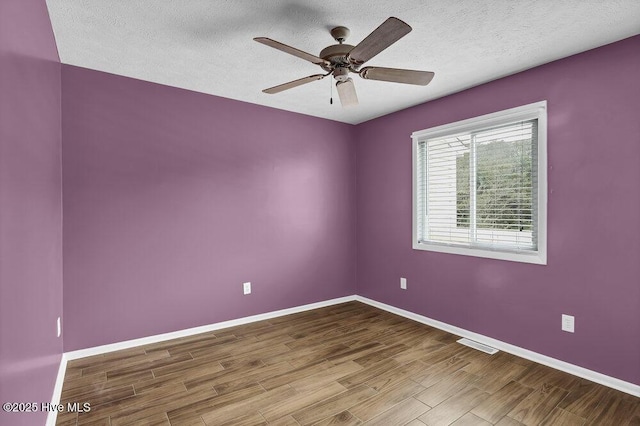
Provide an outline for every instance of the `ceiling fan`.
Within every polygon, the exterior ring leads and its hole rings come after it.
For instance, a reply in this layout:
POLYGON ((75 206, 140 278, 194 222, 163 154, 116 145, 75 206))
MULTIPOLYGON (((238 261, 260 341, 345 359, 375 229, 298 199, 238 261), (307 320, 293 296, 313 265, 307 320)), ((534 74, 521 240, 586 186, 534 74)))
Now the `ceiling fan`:
POLYGON ((367 66, 360 69, 360 66, 393 44, 412 30, 409 25, 397 18, 391 16, 356 46, 349 45, 344 43, 350 32, 348 28, 341 26, 336 27, 331 30, 331 34, 338 43, 324 48, 317 56, 265 37, 255 37, 255 41, 308 61, 320 66, 327 74, 316 74, 279 85, 263 90, 264 93, 274 94, 333 75, 342 106, 350 106, 357 105, 358 101, 353 80, 349 77, 349 73, 359 74, 361 78, 366 79, 427 86, 434 76, 434 72, 367 66))

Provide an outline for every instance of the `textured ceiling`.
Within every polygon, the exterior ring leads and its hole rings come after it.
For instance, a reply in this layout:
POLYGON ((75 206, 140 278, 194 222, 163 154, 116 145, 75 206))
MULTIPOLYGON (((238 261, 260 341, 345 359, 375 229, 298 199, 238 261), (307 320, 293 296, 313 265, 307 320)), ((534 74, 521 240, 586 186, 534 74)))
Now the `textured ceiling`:
POLYGON ((47 0, 61 61, 68 64, 349 123, 358 123, 536 66, 640 33, 640 0, 419 0, 317 1, 283 0, 261 1, 233 0, 47 0), (426 87, 366 80, 354 75, 360 106, 342 109, 333 88, 334 104, 329 105, 330 85, 329 78, 273 95, 263 94, 262 89, 321 72, 318 66, 252 41, 253 36, 268 37, 317 55, 322 48, 335 43, 328 32, 330 28, 343 24, 352 30, 347 43, 355 45, 390 16, 398 17, 413 27, 413 31, 370 61, 368 65, 427 70, 435 72, 435 79, 426 87))

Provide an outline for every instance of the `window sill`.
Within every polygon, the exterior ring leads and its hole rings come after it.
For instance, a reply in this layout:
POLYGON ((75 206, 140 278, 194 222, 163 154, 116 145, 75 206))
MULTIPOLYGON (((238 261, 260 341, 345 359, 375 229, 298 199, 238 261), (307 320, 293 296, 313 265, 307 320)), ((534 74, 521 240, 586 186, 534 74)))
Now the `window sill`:
POLYGON ((539 252, 513 252, 496 250, 487 248, 465 247, 460 247, 444 245, 414 241, 413 245, 413 249, 420 250, 469 256, 517 262, 543 265, 547 265, 546 253, 539 252))

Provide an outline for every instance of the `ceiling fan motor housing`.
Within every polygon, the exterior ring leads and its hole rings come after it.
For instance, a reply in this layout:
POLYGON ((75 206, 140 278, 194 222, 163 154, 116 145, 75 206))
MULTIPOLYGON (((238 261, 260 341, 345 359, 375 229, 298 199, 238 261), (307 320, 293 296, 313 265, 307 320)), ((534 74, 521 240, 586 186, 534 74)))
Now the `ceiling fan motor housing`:
POLYGON ((319 57, 325 60, 330 62, 330 65, 322 65, 323 69, 328 72, 338 67, 348 67, 351 65, 347 58, 347 54, 352 50, 354 46, 346 44, 336 44, 327 47, 320 52, 319 57))

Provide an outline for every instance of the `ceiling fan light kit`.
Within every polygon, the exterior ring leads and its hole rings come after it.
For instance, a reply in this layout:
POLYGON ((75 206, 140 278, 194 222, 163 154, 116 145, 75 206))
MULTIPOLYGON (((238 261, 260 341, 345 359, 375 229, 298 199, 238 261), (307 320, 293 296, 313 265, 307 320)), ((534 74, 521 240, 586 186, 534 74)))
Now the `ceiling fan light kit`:
POLYGON ((298 49, 265 37, 253 38, 258 42, 318 65, 328 73, 324 74, 316 74, 263 90, 264 93, 275 94, 332 75, 336 81, 336 87, 343 107, 358 105, 358 100, 353 80, 349 77, 349 73, 354 73, 365 79, 426 86, 434 76, 433 72, 392 68, 366 66, 360 70, 360 66, 390 46, 411 31, 411 27, 399 19, 391 16, 356 46, 349 45, 344 43, 350 32, 348 28, 341 26, 336 27, 331 30, 331 35, 338 43, 325 48, 316 56, 298 49))
POLYGON ((355 106, 358 105, 358 100, 353 81, 351 78, 348 78, 344 81, 339 81, 335 84, 343 107, 355 106))

